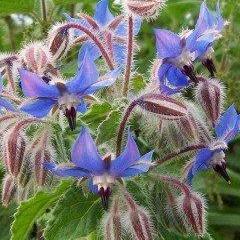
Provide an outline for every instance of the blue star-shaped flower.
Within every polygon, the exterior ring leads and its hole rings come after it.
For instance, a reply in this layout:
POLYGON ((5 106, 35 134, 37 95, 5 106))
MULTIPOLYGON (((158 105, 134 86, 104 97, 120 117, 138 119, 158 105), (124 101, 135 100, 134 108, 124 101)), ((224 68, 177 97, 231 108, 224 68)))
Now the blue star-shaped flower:
POLYGON ((220 119, 218 123, 215 127, 216 140, 209 146, 200 150, 199 150, 191 168, 189 170, 187 179, 190 184, 195 175, 199 172, 207 169, 212 168, 218 173, 223 176, 225 180, 230 181, 229 177, 226 171, 226 167, 225 154, 224 152, 227 148, 228 143, 235 138, 235 136, 239 133, 240 129, 240 115, 238 115, 236 110, 234 106, 230 106, 220 119))
POLYGON ((89 55, 87 51, 83 60, 81 64, 75 77, 64 83, 57 82, 57 83, 50 85, 43 81, 43 79, 34 73, 21 69, 20 72, 21 84, 24 95, 32 98, 30 102, 28 102, 21 107, 21 110, 34 116, 40 118, 46 116, 53 107, 56 106, 63 111, 65 115, 68 119, 70 128, 74 130, 76 123, 76 112, 82 112, 86 110, 86 107, 83 101, 84 97, 97 91, 113 84, 120 73, 118 69, 111 71, 104 76, 99 78, 99 73, 94 62, 89 55))
POLYGON ((137 146, 132 136, 129 131, 127 144, 122 154, 112 161, 110 157, 104 158, 101 157, 93 140, 87 129, 83 128, 79 136, 73 146, 71 156, 71 164, 63 164, 57 165, 53 162, 45 164, 46 169, 50 171, 54 174, 61 177, 74 177, 79 179, 83 177, 88 178, 88 183, 90 191, 97 193, 101 196, 104 205, 106 205, 108 198, 111 193, 111 187, 115 182, 116 180, 127 177, 132 177, 147 172, 151 164, 152 156, 153 152, 152 151, 142 156, 140 154, 137 146))
MULTIPOLYGON (((126 45, 125 43, 127 35, 127 29, 126 22, 121 21, 116 28, 111 28, 112 24, 116 19, 110 11, 108 5, 108 0, 102 0, 97 3, 95 11, 93 18, 98 26, 96 30, 101 38, 105 39, 105 43, 107 46, 110 52, 113 51, 113 58, 119 66, 123 65, 125 63, 126 55, 125 57, 126 49, 126 45)), ((98 47, 92 41, 88 40, 88 41, 84 43, 79 52, 79 63, 82 60, 86 50, 89 51, 94 60, 98 59, 102 55, 98 47)), ((73 22, 82 24, 90 29, 93 27, 87 22, 83 19, 72 18, 66 14, 65 15, 69 22, 73 22)), ((141 26, 141 21, 139 17, 134 22, 134 35, 137 35, 139 31, 141 26)), ((80 36, 85 35, 81 31, 75 30, 75 36, 80 36)))

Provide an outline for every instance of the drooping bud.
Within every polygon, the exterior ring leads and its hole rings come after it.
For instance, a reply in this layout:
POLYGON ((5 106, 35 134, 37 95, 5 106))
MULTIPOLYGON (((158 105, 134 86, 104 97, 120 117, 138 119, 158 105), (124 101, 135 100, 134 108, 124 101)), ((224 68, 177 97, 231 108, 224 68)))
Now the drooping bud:
POLYGON ((207 59, 203 59, 202 62, 203 66, 205 66, 207 68, 210 73, 211 77, 214 77, 216 72, 216 68, 212 59, 210 58, 205 58, 207 59))
POLYGON ((223 88, 219 81, 215 79, 210 79, 208 80, 203 78, 199 78, 200 80, 199 84, 197 86, 195 95, 197 100, 200 104, 206 114, 208 118, 211 122, 214 125, 219 118, 221 113, 222 106, 224 97, 224 93, 223 88))
POLYGON ((120 240, 122 239, 121 235, 122 235, 121 229, 122 231, 122 224, 121 222, 119 202, 117 199, 114 199, 111 207, 108 214, 107 215, 104 224, 104 236, 106 240, 120 240))
POLYGON ((134 235, 135 239, 142 240, 151 240, 153 239, 151 219, 147 211, 141 207, 137 205, 137 204, 128 192, 125 192, 124 197, 125 197, 125 201, 128 209, 127 214, 127 220, 129 220, 129 225, 131 233, 134 235))
POLYGON ((198 193, 192 192, 188 193, 190 194, 184 194, 178 198, 177 208, 182 216, 186 227, 190 232, 194 232, 197 236, 202 236, 205 234, 206 230, 205 221, 205 217, 206 213, 204 200, 202 196, 201 197, 198 193))
POLYGON ((71 34, 69 29, 64 27, 64 24, 59 24, 55 26, 50 30, 48 38, 48 43, 50 51, 52 54, 54 59, 57 60, 63 57, 67 53, 70 48, 71 43, 72 39, 72 34, 71 34))
POLYGON ((6 175, 3 181, 2 194, 2 205, 5 207, 7 207, 12 199, 13 199, 14 195, 16 191, 16 186, 14 180, 14 178, 9 174, 7 175, 6 175))
POLYGON ((20 172, 18 176, 18 182, 20 185, 20 186, 24 188, 27 185, 31 178, 32 172, 32 167, 31 158, 30 154, 28 154, 26 155, 21 168, 20 172))
POLYGON ((177 100, 173 98, 164 95, 158 94, 146 94, 139 98, 138 102, 138 106, 139 106, 145 110, 159 115, 161 118, 169 120, 176 119, 186 116, 188 112, 187 108, 184 104, 177 100))
POLYGON ((30 44, 29 44, 24 47, 20 54, 20 58, 24 67, 29 70, 29 71, 34 72, 40 75, 44 75, 48 68, 53 65, 53 60, 51 54, 46 46, 41 42, 35 42, 30 44))
POLYGON ((127 12, 129 12, 131 15, 149 19, 150 18, 155 18, 157 17, 159 12, 165 5, 166 0, 126 0, 124 1, 123 2, 124 6, 127 12))
POLYGON ((17 177, 19 174, 20 170, 22 166, 23 161, 26 147, 26 139, 24 135, 15 130, 10 133, 11 134, 7 137, 6 144, 6 161, 5 159, 6 166, 9 172, 15 177, 17 177))

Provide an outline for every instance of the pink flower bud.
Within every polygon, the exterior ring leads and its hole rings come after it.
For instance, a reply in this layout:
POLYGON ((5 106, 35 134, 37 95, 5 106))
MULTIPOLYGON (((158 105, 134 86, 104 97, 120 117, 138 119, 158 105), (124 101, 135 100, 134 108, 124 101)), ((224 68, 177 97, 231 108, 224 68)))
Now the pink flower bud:
POLYGON ((51 54, 48 49, 43 43, 39 42, 35 42, 27 45, 24 47, 20 54, 20 57, 24 67, 30 71, 38 74, 43 75, 47 69, 49 65, 52 65, 52 61, 53 62, 51 54))
POLYGON ((61 58, 66 54, 70 47, 72 40, 72 34, 69 32, 72 31, 68 29, 63 26, 63 24, 58 24, 51 29, 49 33, 48 42, 50 51, 52 54, 54 59, 56 60, 61 58))
POLYGON ((165 5, 166 0, 125 0, 124 3, 125 8, 127 12, 128 12, 132 15, 137 16, 144 18, 154 18, 158 16, 158 13, 165 5))
POLYGON ((116 199, 115 199, 106 217, 104 225, 104 236, 106 240, 120 240, 122 239, 121 235, 122 235, 121 229, 122 229, 121 217, 120 216, 119 201, 116 199))
POLYGON ((2 194, 2 202, 3 206, 7 207, 12 199, 13 199, 14 195, 16 191, 16 188, 13 177, 9 174, 7 175, 6 175, 3 181, 2 194))
POLYGON ((22 166, 23 161, 26 147, 26 138, 21 134, 18 131, 14 130, 16 131, 11 132, 6 141, 6 152, 5 156, 6 158, 5 160, 6 166, 9 172, 15 177, 17 177, 19 173, 22 166))
POLYGON ((164 95, 158 94, 146 94, 141 97, 138 101, 138 105, 145 110, 159 115, 161 118, 169 120, 175 119, 179 119, 180 118, 187 115, 188 111, 186 106, 184 104, 177 100, 173 98, 164 95))
POLYGON ((126 204, 128 209, 127 214, 127 218, 126 218, 129 222, 130 232, 134 235, 135 239, 142 240, 152 240, 153 238, 153 233, 151 220, 149 215, 147 211, 141 207, 137 205, 133 198, 131 197, 129 193, 126 192, 124 195, 126 204))
POLYGON ((204 235, 206 231, 205 220, 205 205, 203 197, 198 194, 199 193, 192 192, 189 194, 184 194, 179 198, 178 205, 177 205, 179 210, 182 215, 187 229, 192 232, 199 236, 203 236, 204 235))
POLYGON ((200 104, 210 121, 211 121, 214 125, 220 116, 223 102, 224 95, 223 88, 219 81, 215 79, 209 79, 209 80, 202 78, 198 78, 201 79, 201 80, 197 86, 196 91, 196 98, 197 100, 200 104))

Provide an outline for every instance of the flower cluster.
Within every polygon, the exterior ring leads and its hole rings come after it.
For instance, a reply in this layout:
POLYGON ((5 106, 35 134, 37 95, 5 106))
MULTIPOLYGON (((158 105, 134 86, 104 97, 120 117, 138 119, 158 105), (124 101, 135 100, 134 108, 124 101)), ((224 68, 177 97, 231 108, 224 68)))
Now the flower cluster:
POLYGON ((160 181, 174 190, 169 191, 167 207, 178 216, 183 229, 187 232, 192 232, 201 237, 206 233, 205 218, 205 202, 202 196, 193 190, 192 181, 197 173, 211 168, 229 182, 225 152, 230 141, 234 139, 240 130, 240 118, 233 104, 224 113, 223 109, 225 90, 221 82, 215 78, 217 71, 213 59, 215 41, 221 37, 226 22, 223 20, 219 3, 215 12, 209 10, 204 0, 201 6, 200 13, 194 29, 177 34, 165 29, 155 29, 156 43, 156 59, 153 64, 149 84, 137 97, 131 90, 130 84, 135 72, 134 55, 138 48, 136 38, 140 30, 142 21, 154 18, 164 6, 166 1, 160 0, 123 0, 122 14, 115 16, 110 12, 107 0, 101 0, 96 6, 94 17, 80 12, 76 18, 65 14, 67 21, 55 25, 49 32, 46 40, 27 44, 17 53, 0 56, 1 85, 0 90, 0 136, 3 140, 1 144, 3 162, 6 172, 3 185, 2 198, 3 205, 7 206, 11 200, 24 200, 36 191, 36 185, 40 188, 48 184, 52 186, 48 178, 55 176, 66 178, 72 177, 82 184, 86 183, 90 192, 100 196, 104 207, 109 210, 104 224, 104 233, 107 239, 119 239, 124 228, 136 239, 153 239, 154 234, 153 225, 149 211, 137 204, 124 183, 130 179, 145 174, 149 185, 160 181), (157 166, 191 150, 191 160, 183 167, 185 171, 184 178, 179 179, 169 176, 160 175, 157 166), (64 63, 68 51, 79 46, 76 74, 66 81, 58 63, 64 63), (112 112, 119 116, 123 112, 122 120, 115 120, 111 123, 109 114, 104 122, 95 124, 93 119, 102 118, 103 112, 91 110, 99 103, 107 103, 112 112), (198 74, 195 69, 195 63, 200 61, 210 73, 210 77, 198 74), (99 131, 104 127, 105 135, 110 136, 106 144, 99 143, 99 131), (186 88, 195 93, 195 101, 190 100, 183 95, 186 88), (131 130, 127 125, 130 117, 135 113, 139 129, 131 123, 131 130), (143 151, 140 145, 142 137, 146 137, 145 141, 151 151, 143 151), (167 144, 160 149, 156 141, 167 139, 167 144), (90 115, 93 122, 84 122, 85 117, 90 115), (171 152, 166 155, 159 154, 160 150, 171 152), (127 134, 127 140, 122 150, 122 143, 127 134), (152 137, 144 133, 153 131, 152 137), (146 172, 154 172, 154 178, 146 172), (68 156, 72 144, 71 157, 68 156), (128 226, 124 226, 124 222, 128 222, 128 226), (112 203, 109 209, 109 199, 112 203), (96 141, 92 137, 97 136, 96 141), (116 135, 112 136, 114 130, 116 135))

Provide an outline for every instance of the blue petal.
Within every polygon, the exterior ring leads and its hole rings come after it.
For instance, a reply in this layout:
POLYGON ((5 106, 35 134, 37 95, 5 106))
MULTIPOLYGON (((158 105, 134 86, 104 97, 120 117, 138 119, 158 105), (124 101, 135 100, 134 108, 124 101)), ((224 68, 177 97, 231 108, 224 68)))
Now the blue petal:
POLYGON ((85 169, 93 173, 93 174, 98 173, 102 174, 105 170, 105 167, 104 162, 99 154, 96 146, 90 134, 86 128, 83 128, 81 132, 73 146, 71 156, 71 161, 77 166, 85 169))
POLYGON ((231 141, 236 135, 237 134, 239 130, 238 125, 238 118, 239 118, 236 110, 234 106, 235 105, 231 105, 221 117, 215 128, 215 130, 217 137, 227 142, 231 141))
POLYGON ((79 68, 76 76, 68 82, 66 84, 67 88, 70 93, 76 93, 80 94, 83 92, 90 86, 94 83, 96 82, 99 77, 99 73, 94 62, 94 61, 89 54, 86 50, 84 58, 79 68))
POLYGON ((52 85, 49 85, 42 80, 43 79, 36 74, 22 69, 20 70, 19 70, 21 82, 21 85, 24 95, 28 97, 40 97, 51 98, 55 98, 59 97, 60 94, 56 86, 52 85))
POLYGON ((197 174, 198 172, 209 168, 210 166, 210 161, 214 154, 214 151, 207 149, 209 148, 204 148, 200 150, 199 150, 194 163, 192 168, 192 172, 193 176, 197 174))
POLYGON ((162 59, 167 58, 172 58, 176 57, 180 55, 182 51, 181 43, 181 39, 178 35, 167 30, 161 29, 156 29, 155 32, 156 40, 156 44, 157 48, 158 58, 162 59))
POLYGON ((14 112, 17 111, 17 110, 11 102, 1 97, 0 98, 0 109, 5 108, 6 110, 14 112))
POLYGON ((108 0, 102 0, 97 3, 95 12, 94 17, 94 18, 97 22, 103 26, 107 25, 108 23, 114 19, 114 17, 110 11, 108 7, 108 0))
MULTIPOLYGON (((128 32, 128 26, 127 21, 123 21, 125 22, 120 23, 116 29, 115 32, 116 35, 121 36, 127 36, 128 32)), ((135 37, 139 32, 141 28, 142 21, 141 18, 138 17, 134 19, 133 26, 133 33, 135 37)))
POLYGON ((51 162, 45 162, 44 165, 45 169, 52 172, 55 175, 62 177, 75 177, 79 178, 89 176, 90 174, 89 172, 85 171, 82 169, 78 167, 72 167, 61 165, 56 165, 55 163, 51 162))
POLYGON ((131 177, 136 176, 143 173, 147 172, 149 169, 151 160, 152 160, 153 151, 151 151, 143 156, 137 161, 132 165, 121 173, 120 174, 121 177, 131 177))
POLYGON ((56 101, 48 98, 37 98, 24 105, 20 108, 20 110, 38 118, 41 118, 47 115, 51 109, 52 109, 53 105, 57 103, 56 101))
POLYGON ((121 67, 125 67, 126 63, 126 45, 117 44, 113 44, 113 48, 114 58, 115 62, 121 67))
POLYGON ((2 93, 3 87, 3 80, 1 74, 0 76, 0 93, 2 93))
POLYGON ((88 187, 91 192, 97 194, 98 192, 98 186, 97 185, 93 185, 93 180, 91 177, 88 181, 88 187))
POLYGON ((81 64, 84 59, 86 53, 87 51, 89 55, 90 55, 92 60, 94 61, 98 59, 101 55, 101 53, 98 47, 93 43, 89 41, 85 43, 84 43, 80 49, 79 52, 78 57, 79 69, 81 66, 81 64))
POLYGON ((184 75, 181 71, 181 70, 174 66, 171 66, 167 72, 167 76, 166 76, 170 84, 176 87, 184 87, 188 85, 188 80, 186 76, 187 75, 184 75))
POLYGON ((83 94, 86 94, 84 95, 90 94, 96 92, 96 91, 106 87, 110 86, 114 84, 117 78, 120 74, 121 73, 121 69, 120 68, 116 68, 105 75, 97 82, 93 84, 86 89, 83 94))
POLYGON ((84 113, 87 111, 87 107, 85 102, 84 102, 82 99, 80 103, 77 107, 77 112, 84 113))
POLYGON ((129 131, 128 135, 128 139, 127 144, 123 153, 114 160, 112 161, 110 169, 110 173, 115 176, 120 176, 126 169, 132 165, 138 160, 140 159, 140 154, 137 146, 135 141, 134 141, 133 137, 129 131))

